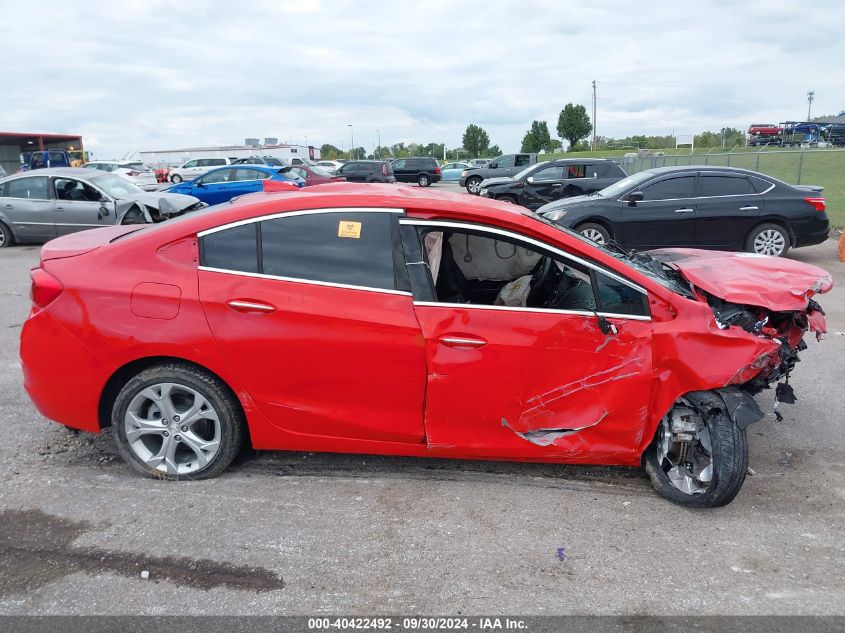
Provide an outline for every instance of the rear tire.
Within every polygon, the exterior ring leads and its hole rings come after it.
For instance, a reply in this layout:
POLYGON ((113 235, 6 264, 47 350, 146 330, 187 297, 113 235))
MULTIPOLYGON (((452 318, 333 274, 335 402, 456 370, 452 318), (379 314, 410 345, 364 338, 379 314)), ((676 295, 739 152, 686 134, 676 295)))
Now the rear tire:
POLYGON ((119 453, 132 468, 141 474, 158 479, 205 479, 217 476, 225 470, 241 450, 246 436, 246 424, 243 413, 236 399, 220 380, 200 368, 180 363, 166 363, 143 370, 125 384, 117 396, 112 409, 112 428, 119 453))
POLYGON ((745 250, 750 253, 780 257, 786 255, 791 245, 791 240, 788 231, 783 227, 777 224, 771 223, 764 223, 752 230, 746 241, 745 250))
POLYGON ((172 183, 177 184, 182 182, 183 178, 178 174, 173 174, 170 179, 172 183))
POLYGON ((577 226, 574 230, 588 239, 590 239, 600 245, 608 244, 611 238, 609 231, 603 226, 597 223, 584 223, 577 226))
POLYGON ((431 185, 431 180, 429 176, 425 174, 421 174, 418 178, 418 185, 421 187, 427 187, 431 185))
POLYGON ((680 473, 686 472, 679 466, 668 468, 673 463, 662 454, 661 440, 668 429, 668 416, 662 420, 656 434, 655 440, 645 453, 644 458, 645 469, 651 480, 653 486, 658 493, 671 501, 688 507, 705 508, 724 506, 732 501, 742 486, 748 469, 748 444, 745 430, 740 428, 724 412, 716 411, 702 417, 709 435, 711 472, 709 484, 704 489, 699 481, 690 477, 683 481, 695 491, 683 490, 683 483, 679 487, 678 482, 682 480, 676 476, 674 484, 670 476, 671 471, 681 468, 680 473))
POLYGON ((10 228, 2 222, 0 222, 0 248, 11 246, 14 242, 14 237, 12 233, 10 228))

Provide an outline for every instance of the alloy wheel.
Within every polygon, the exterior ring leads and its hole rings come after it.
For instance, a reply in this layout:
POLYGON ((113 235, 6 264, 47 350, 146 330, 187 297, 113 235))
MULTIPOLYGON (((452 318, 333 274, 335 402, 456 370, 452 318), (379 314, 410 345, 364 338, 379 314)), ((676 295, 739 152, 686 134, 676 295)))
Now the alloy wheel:
POLYGON ((208 400, 192 387, 169 382, 150 385, 138 393, 129 404, 124 419, 124 429, 128 446, 135 456, 152 469, 171 475, 189 475, 207 466, 215 457, 220 447, 221 435, 221 426, 218 414, 208 400))
POLYGON ((604 236, 601 232, 596 229, 590 228, 581 231, 581 235, 595 242, 600 245, 606 244, 604 236))
POLYGON ((471 179, 467 184, 468 190, 469 188, 470 193, 478 195, 480 188, 480 180, 476 179, 471 179))
POLYGON ((786 241, 784 235, 780 232, 774 229, 767 229, 760 232, 754 239, 753 247, 755 253, 772 256, 779 256, 785 251, 786 241))

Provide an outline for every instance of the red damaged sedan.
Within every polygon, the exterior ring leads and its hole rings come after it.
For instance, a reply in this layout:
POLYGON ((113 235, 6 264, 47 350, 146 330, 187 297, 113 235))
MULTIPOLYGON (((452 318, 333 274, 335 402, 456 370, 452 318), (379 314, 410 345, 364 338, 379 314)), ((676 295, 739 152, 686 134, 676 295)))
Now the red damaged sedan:
POLYGON ((739 491, 747 470, 746 426, 764 416, 752 396, 773 385, 779 402, 794 400, 787 381, 808 330, 825 332, 823 312, 813 297, 832 288, 832 278, 822 269, 789 260, 742 254, 675 249, 636 254, 602 248, 519 207, 475 197, 379 185, 338 184, 285 193, 261 193, 158 225, 101 228, 56 239, 43 247, 40 265, 32 271, 32 311, 22 331, 21 354, 27 391, 43 415, 71 427, 97 433, 110 425, 120 453, 137 472, 164 478, 197 479, 219 475, 247 442, 257 449, 338 452, 613 465, 644 465, 658 493, 690 507, 726 505, 739 491))

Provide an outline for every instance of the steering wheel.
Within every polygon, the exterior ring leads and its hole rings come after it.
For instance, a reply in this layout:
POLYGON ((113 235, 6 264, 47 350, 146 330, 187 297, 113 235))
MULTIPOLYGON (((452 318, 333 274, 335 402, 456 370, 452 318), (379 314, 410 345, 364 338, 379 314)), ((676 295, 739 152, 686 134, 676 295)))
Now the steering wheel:
POLYGON ((554 260, 550 257, 544 257, 537 262, 532 270, 532 276, 530 284, 530 290, 526 300, 526 306, 537 307, 542 291, 554 268, 554 260))

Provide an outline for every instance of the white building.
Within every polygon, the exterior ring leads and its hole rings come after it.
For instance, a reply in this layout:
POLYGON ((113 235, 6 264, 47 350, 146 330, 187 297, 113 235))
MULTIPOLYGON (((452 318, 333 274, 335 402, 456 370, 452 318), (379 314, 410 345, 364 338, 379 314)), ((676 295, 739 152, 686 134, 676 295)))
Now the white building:
POLYGON ((149 151, 143 151, 139 152, 142 161, 146 164, 155 166, 159 165, 178 166, 191 159, 200 158, 226 157, 231 159, 244 158, 252 156, 270 156, 281 159, 290 164, 292 159, 297 157, 312 160, 320 160, 320 150, 312 146, 308 146, 276 143, 276 139, 264 138, 264 144, 259 144, 257 139, 247 139, 247 144, 241 145, 149 151))

